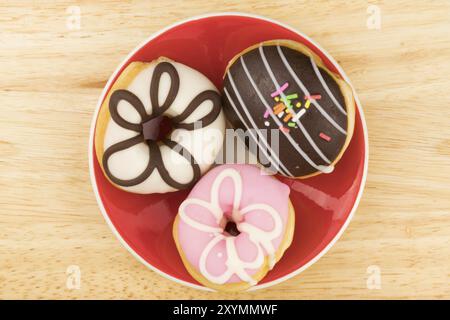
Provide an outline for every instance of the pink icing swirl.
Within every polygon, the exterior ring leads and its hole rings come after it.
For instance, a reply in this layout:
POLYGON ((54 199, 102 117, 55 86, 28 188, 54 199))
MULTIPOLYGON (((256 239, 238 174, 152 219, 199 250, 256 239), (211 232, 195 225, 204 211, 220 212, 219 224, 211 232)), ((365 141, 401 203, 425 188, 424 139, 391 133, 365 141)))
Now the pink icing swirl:
POLYGON ((289 198, 289 188, 271 176, 264 175, 260 169, 255 166, 247 165, 223 165, 212 170, 197 183, 185 201, 180 205, 179 212, 178 237, 180 246, 187 260, 208 280, 217 284, 234 283, 244 281, 252 285, 257 283, 252 277, 265 263, 265 257, 269 256, 269 268, 273 267, 275 263, 275 255, 283 239, 289 214, 288 202, 289 198), (227 221, 233 221, 240 233, 236 236, 229 235, 224 229, 227 221))

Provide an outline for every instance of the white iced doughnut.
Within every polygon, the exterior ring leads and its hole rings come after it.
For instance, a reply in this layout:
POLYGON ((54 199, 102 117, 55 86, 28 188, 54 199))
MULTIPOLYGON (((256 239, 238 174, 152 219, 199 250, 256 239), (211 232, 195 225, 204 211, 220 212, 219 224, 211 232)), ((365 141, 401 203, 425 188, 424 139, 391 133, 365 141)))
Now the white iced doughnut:
POLYGON ((149 63, 133 62, 120 74, 102 105, 97 123, 96 134, 96 150, 98 159, 106 176, 114 185, 129 192, 146 194, 170 192, 191 187, 214 161, 223 144, 225 125, 225 120, 221 107, 221 100, 217 90, 210 80, 194 69, 166 58, 160 58, 149 63), (160 137, 160 124, 164 118, 169 119, 172 129, 165 137, 160 137))

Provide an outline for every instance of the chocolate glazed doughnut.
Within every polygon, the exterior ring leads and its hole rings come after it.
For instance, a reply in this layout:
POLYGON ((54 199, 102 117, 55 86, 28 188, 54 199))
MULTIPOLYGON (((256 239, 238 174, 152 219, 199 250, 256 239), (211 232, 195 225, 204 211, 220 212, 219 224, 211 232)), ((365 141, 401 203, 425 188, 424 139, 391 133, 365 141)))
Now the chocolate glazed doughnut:
POLYGON ((258 159, 265 166, 270 166, 279 173, 287 177, 305 178, 321 173, 331 172, 345 150, 352 136, 354 121, 354 102, 351 87, 337 75, 327 69, 320 58, 302 44, 287 40, 275 40, 262 43, 249 48, 232 59, 225 73, 223 102, 226 115, 233 126, 251 131, 250 136, 258 147, 258 159), (277 139, 272 142, 270 130, 278 130, 277 139), (267 133, 263 135, 263 129, 268 129, 267 133))
POLYGON ((113 184, 127 191, 142 193, 164 192, 190 188, 213 161, 209 160, 205 163, 191 144, 187 143, 186 134, 193 140, 194 132, 208 128, 221 132, 213 142, 215 148, 209 156, 214 157, 222 143, 224 127, 224 120, 221 110, 221 99, 217 91, 211 83, 195 70, 161 57, 154 63, 132 63, 121 75, 115 84, 117 89, 113 87, 108 97, 107 112, 99 115, 98 126, 99 134, 96 138, 96 151, 104 173, 113 184), (165 117, 169 118, 172 129, 166 136, 160 137, 160 123, 165 117), (106 128, 104 127, 105 114, 110 116, 106 128), (145 82, 149 83, 149 91, 145 92, 145 82), (131 168, 133 161, 139 169, 131 168))

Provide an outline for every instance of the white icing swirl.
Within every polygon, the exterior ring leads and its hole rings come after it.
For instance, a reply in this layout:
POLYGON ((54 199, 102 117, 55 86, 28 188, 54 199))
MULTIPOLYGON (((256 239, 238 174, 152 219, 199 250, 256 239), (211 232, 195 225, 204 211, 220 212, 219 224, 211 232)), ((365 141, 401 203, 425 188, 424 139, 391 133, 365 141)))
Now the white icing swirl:
POLYGON ((237 275, 241 280, 253 285, 257 283, 248 273, 245 269, 256 269, 261 267, 264 263, 264 251, 269 257, 269 267, 272 268, 275 264, 275 256, 276 250, 273 245, 272 241, 281 235, 283 227, 282 221, 279 213, 272 207, 263 203, 254 203, 241 208, 240 204, 242 196, 242 177, 236 169, 228 168, 221 172, 215 179, 211 187, 210 202, 194 198, 188 198, 181 205, 179 209, 180 218, 189 226, 203 232, 212 233, 213 236, 211 240, 202 251, 199 262, 199 271, 205 278, 214 283, 219 284, 225 284, 233 275, 237 275), (223 228, 219 227, 224 215, 220 205, 219 194, 222 182, 229 177, 233 183, 234 189, 232 217, 239 231, 248 235, 249 239, 257 248, 257 256, 253 261, 249 262, 242 261, 238 254, 235 243, 236 237, 223 235, 223 228), (222 240, 226 240, 226 245, 227 259, 225 263, 226 267, 226 271, 219 276, 215 276, 209 273, 206 266, 207 259, 212 249, 222 240), (273 219, 273 228, 269 231, 265 231, 254 225, 245 221, 245 215, 256 210, 265 212, 273 219), (190 205, 198 205, 208 210, 214 217, 217 226, 210 226, 197 221, 188 216, 185 209, 190 205))

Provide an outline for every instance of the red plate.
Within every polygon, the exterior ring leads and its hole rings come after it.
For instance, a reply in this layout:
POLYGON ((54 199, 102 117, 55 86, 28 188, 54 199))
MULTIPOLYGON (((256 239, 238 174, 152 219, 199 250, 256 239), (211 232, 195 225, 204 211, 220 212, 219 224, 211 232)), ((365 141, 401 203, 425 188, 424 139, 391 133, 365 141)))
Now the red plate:
MULTIPOLYGON (((240 14, 217 14, 193 18, 165 29, 150 38, 131 53, 110 78, 99 100, 91 128, 89 153, 91 179, 100 209, 109 225, 125 247, 139 260, 153 270, 175 281, 197 288, 206 289, 191 277, 182 264, 172 237, 172 223, 179 205, 185 198, 189 191, 162 194, 138 195, 125 192, 113 187, 104 176, 95 156, 94 147, 95 122, 100 106, 110 87, 122 70, 132 61, 150 61, 161 56, 165 56, 194 68, 206 75, 220 89, 222 85, 222 76, 229 60, 244 49, 259 42, 272 39, 290 39, 304 43, 323 59, 328 68, 340 74, 348 81, 346 76, 335 60, 310 39, 289 27, 265 18, 240 14)), ((304 180, 281 179, 291 187, 291 197, 296 213, 296 222, 295 233, 292 244, 280 261, 254 289, 270 286, 296 275, 316 261, 334 244, 349 223, 361 196, 366 176, 368 151, 366 126, 359 102, 357 98, 355 129, 350 145, 332 174, 324 174, 304 180)))

